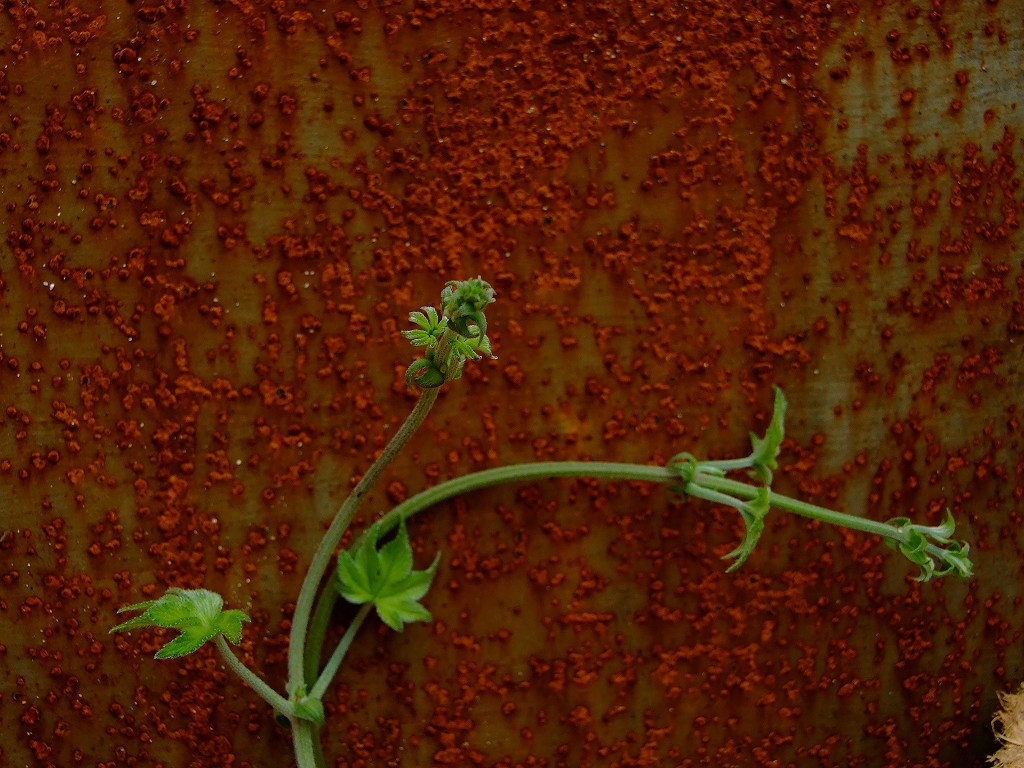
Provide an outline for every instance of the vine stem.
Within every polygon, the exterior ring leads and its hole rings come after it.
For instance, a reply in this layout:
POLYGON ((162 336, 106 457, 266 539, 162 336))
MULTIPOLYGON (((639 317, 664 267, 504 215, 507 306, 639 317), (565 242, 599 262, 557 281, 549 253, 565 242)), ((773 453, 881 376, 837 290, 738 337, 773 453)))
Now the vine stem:
POLYGON ((680 478, 677 472, 665 467, 624 463, 576 461, 562 462, 542 462, 511 465, 480 471, 446 481, 419 493, 396 506, 381 518, 382 533, 391 529, 402 519, 406 519, 438 503, 460 495, 499 484, 514 482, 527 482, 558 477, 581 477, 649 482, 678 482, 680 478))
MULTIPOLYGON (((539 462, 486 469, 439 483, 395 506, 378 521, 382 535, 397 524, 444 501, 488 487, 511 482, 526 482, 563 477, 589 477, 610 480, 626 480, 680 484, 682 479, 677 468, 612 462, 578 462, 539 462)), ((768 500, 771 507, 834 525, 839 525, 901 543, 906 541, 906 534, 896 526, 828 509, 774 493, 769 489, 768 500)), ((733 507, 736 500, 754 501, 763 490, 761 486, 730 479, 714 473, 703 473, 698 469, 683 489, 684 494, 733 507)), ((366 616, 369 603, 361 609, 332 656, 327 668, 317 679, 314 690, 322 694, 333 677, 350 642, 350 638, 366 616)), ((338 594, 326 590, 316 612, 324 616, 329 615, 338 594)), ((749 467, 749 459, 732 462, 710 462, 718 472, 749 467)), ((316 651, 314 658, 318 658, 318 649, 323 647, 324 634, 323 630, 316 635, 309 651, 316 651)), ((301 681, 302 657, 290 655, 290 661, 298 658, 301 681)))
POLYGON ((218 648, 229 667, 255 692, 279 713, 287 717, 294 717, 294 709, 290 702, 285 699, 247 667, 240 660, 230 647, 222 634, 218 634, 215 639, 218 648))
MULTIPOLYGON (((381 536, 400 522, 451 498, 500 484, 529 482, 560 477, 576 477, 674 484, 678 486, 684 481, 676 467, 607 462, 570 461, 528 463, 494 468, 451 479, 419 493, 394 507, 378 521, 381 536)), ((745 500, 755 500, 764 488, 724 477, 716 473, 750 467, 749 459, 732 461, 707 462, 712 472, 696 471, 682 490, 685 494, 733 507, 745 500)), ((826 523, 880 536, 891 541, 905 543, 908 535, 894 525, 835 511, 767 490, 769 506, 826 523)), ((337 596, 335 590, 325 590, 321 595, 307 656, 291 655, 289 661, 298 660, 300 681, 304 666, 308 665, 307 674, 314 675, 323 644, 326 623, 337 596)), ((367 616, 371 604, 367 603, 361 609, 343 637, 324 670, 316 679, 313 696, 321 697, 335 674, 354 636, 367 616)), ((942 550, 929 544, 928 549, 941 554, 942 550)), ((304 607, 308 618, 309 603, 304 607)))
POLYGON ((312 722, 293 716, 290 720, 293 739, 293 745, 297 768, 323 768, 325 762, 319 742, 319 728, 312 722))
MULTIPOLYGON (((444 482, 411 497, 395 507, 381 518, 382 533, 391 529, 402 519, 407 519, 433 505, 462 494, 507 482, 526 482, 550 478, 571 476, 669 483, 679 483, 681 479, 678 472, 670 467, 606 462, 578 462, 544 462, 513 465, 480 471, 444 482)), ((809 518, 879 536, 901 543, 906 540, 906 535, 896 527, 890 524, 832 510, 769 491, 769 506, 809 518)), ((716 475, 705 474, 698 471, 692 481, 694 491, 701 488, 726 494, 739 499, 754 500, 757 496, 760 487, 716 475)))
POLYGON ((297 600, 291 626, 288 657, 290 691, 298 690, 305 682, 304 676, 306 635, 311 612, 318 588, 328 569, 335 550, 364 498, 384 470, 424 421, 439 393, 439 388, 423 390, 415 407, 402 425, 341 506, 315 552, 304 580, 297 600))

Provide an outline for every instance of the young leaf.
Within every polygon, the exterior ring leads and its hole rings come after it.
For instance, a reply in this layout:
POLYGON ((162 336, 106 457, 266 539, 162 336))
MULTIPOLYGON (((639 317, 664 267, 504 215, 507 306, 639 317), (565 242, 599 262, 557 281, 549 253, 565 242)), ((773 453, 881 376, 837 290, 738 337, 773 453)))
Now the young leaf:
POLYGON ((750 436, 752 449, 751 457, 754 468, 761 476, 764 483, 770 484, 772 479, 772 471, 777 469, 777 456, 781 444, 784 438, 784 420, 787 407, 787 403, 781 388, 774 387, 775 394, 773 414, 765 435, 762 439, 751 432, 750 436))
POLYGON ((430 389, 440 387, 445 381, 444 374, 435 363, 433 352, 428 352, 426 357, 414 361, 407 369, 405 377, 407 385, 412 388, 430 389))
POLYGON ((951 511, 947 508, 945 521, 937 526, 927 526, 911 523, 910 518, 900 517, 889 519, 888 524, 897 528, 906 537, 903 541, 896 539, 886 539, 885 543, 889 546, 897 549, 913 563, 922 569, 915 581, 927 581, 933 577, 941 577, 954 573, 967 579, 973 575, 973 567, 969 557, 970 546, 965 542, 954 541, 949 538, 953 533, 955 524, 951 511))
POLYGON ((764 528, 764 519, 770 509, 769 489, 765 487, 759 487, 755 498, 744 504, 740 504, 735 507, 740 511, 745 525, 744 538, 738 547, 723 556, 723 559, 734 559, 733 563, 727 568, 727 572, 733 572, 741 566, 752 552, 759 540, 764 528))
POLYGON ((431 306, 426 306, 420 311, 410 313, 409 320, 416 325, 416 329, 402 331, 401 335, 409 340, 415 346, 425 346, 432 348, 447 326, 447 319, 438 317, 437 310, 431 306))
POLYGON ((309 721, 321 726, 325 724, 325 711, 321 700, 317 698, 311 697, 307 694, 306 688, 302 685, 290 698, 290 702, 294 708, 295 715, 301 719, 309 721))
POLYGON ((441 293, 441 306, 443 314, 449 321, 449 325, 460 334, 468 338, 475 336, 485 337, 487 328, 487 322, 483 311, 488 304, 495 302, 493 289, 483 278, 478 277, 460 281, 449 281, 441 293), (470 323, 476 328, 476 332, 472 331, 470 323))
POLYGON ((110 632, 124 631, 136 628, 153 626, 179 630, 181 634, 165 645, 154 655, 156 659, 175 658, 192 653, 208 641, 221 634, 236 644, 240 642, 243 622, 252 621, 245 613, 239 610, 223 610, 223 598, 218 594, 205 589, 189 590, 171 587, 163 596, 154 601, 148 601, 121 608, 118 613, 141 610, 143 614, 113 627, 110 632))
POLYGON ((306 698, 295 707, 296 717, 316 723, 318 725, 323 726, 325 722, 325 713, 323 705, 320 700, 306 698))
POLYGON ((404 624, 416 621, 429 621, 433 616, 419 602, 429 589, 440 558, 439 554, 427 570, 413 571, 413 555, 406 528, 403 520, 394 539, 378 548, 377 544, 381 526, 373 525, 354 552, 341 552, 338 558, 338 589, 343 598, 354 604, 372 603, 382 621, 396 631, 402 631, 404 624))
POLYGON ((455 352, 470 360, 479 360, 482 354, 493 358, 491 345, 488 337, 476 335, 471 337, 464 337, 453 340, 452 346, 455 352))

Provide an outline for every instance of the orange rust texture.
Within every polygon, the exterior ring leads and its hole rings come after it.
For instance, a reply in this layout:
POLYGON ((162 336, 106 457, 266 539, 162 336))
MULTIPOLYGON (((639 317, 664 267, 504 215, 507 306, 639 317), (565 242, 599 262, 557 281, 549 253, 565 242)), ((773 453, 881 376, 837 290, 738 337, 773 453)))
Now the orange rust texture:
POLYGON ((876 541, 776 515, 751 561, 728 577, 717 558, 736 544, 736 520, 703 504, 673 508, 660 488, 581 481, 498 489, 443 507, 412 527, 424 563, 440 545, 445 559, 429 603, 437 621, 395 634, 366 629, 328 703, 327 747, 339 765, 632 766, 980 766, 992 743, 987 725, 998 691, 1022 679, 1020 366, 1024 281, 1019 254, 1022 40, 1016 4, 728 2, 470 2, 220 2, 4 3, 0 9, 0 188, 5 244, 0 259, 0 617, 0 764, 42 766, 258 766, 281 763, 289 737, 208 650, 173 664, 148 658, 165 639, 150 631, 109 637, 117 608, 177 585, 214 588, 253 616, 240 652, 280 688, 290 606, 321 525, 411 405, 401 374, 411 355, 396 336, 406 312, 434 299, 443 280, 482 273, 500 292, 491 323, 498 360, 470 366, 372 501, 372 513, 437 480, 504 462, 566 457, 660 462, 682 449, 713 457, 743 453, 748 428, 764 425, 771 382, 782 384, 794 405, 778 485, 805 498, 882 519, 900 514, 936 523, 949 505, 977 557, 974 583, 913 584, 910 569, 876 541))

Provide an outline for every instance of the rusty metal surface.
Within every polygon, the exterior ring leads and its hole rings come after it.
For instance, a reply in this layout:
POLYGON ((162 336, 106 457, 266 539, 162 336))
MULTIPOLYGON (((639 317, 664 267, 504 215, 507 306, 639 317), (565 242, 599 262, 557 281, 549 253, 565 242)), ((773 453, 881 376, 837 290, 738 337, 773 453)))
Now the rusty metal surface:
POLYGON ((4 3, 0 17, 0 200, 5 241, 0 258, 0 720, 2 765, 270 765, 291 748, 267 709, 205 652, 175 664, 150 659, 162 639, 109 637, 117 608, 173 585, 209 586, 255 617, 240 651, 280 687, 290 604, 324 522, 412 404, 401 377, 410 352, 396 336, 408 311, 432 300, 445 279, 482 273, 500 291, 491 322, 498 360, 474 366, 449 393, 367 509, 371 514, 437 480, 504 462, 574 457, 659 462, 684 449, 708 457, 744 452, 748 430, 765 424, 772 382, 783 386, 792 404, 778 487, 812 501, 881 519, 899 515, 937 522, 949 506, 977 556, 975 581, 915 584, 910 569, 877 541, 774 515, 759 549, 739 573, 726 575, 718 557, 736 544, 737 521, 707 505, 672 506, 658 488, 583 482, 496 489, 438 509, 413 527, 424 558, 440 545, 445 561, 429 605, 437 620, 397 635, 365 629, 328 708, 327 748, 340 765, 574 765, 981 766, 994 745, 989 725, 997 694, 1022 680, 1020 388, 1024 298, 1020 251, 1023 30, 1020 3, 516 3, 177 3, 4 3))

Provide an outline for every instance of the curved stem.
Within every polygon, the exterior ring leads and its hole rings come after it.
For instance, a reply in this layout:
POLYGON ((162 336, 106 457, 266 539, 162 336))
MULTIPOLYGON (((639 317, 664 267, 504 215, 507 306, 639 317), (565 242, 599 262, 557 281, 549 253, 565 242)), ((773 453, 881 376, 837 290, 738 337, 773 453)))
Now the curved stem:
POLYGON ((711 467, 719 473, 748 469, 753 466, 753 460, 750 456, 739 459, 715 460, 709 460, 699 461, 698 464, 704 472, 711 467))
POLYGON ((240 661, 228 644, 223 635, 217 635, 215 639, 217 646, 228 665, 247 685, 279 713, 287 717, 293 717, 294 713, 292 704, 274 690, 240 661))
MULTIPOLYGON (((525 482, 555 477, 584 476, 596 478, 678 483, 680 479, 678 472, 672 468, 622 463, 598 462, 541 462, 508 466, 481 471, 447 481, 413 496, 395 507, 382 518, 382 532, 389 530, 401 519, 407 519, 437 503, 468 492, 507 482, 525 482)), ((906 541, 906 535, 893 525, 849 514, 838 512, 769 491, 770 506, 827 523, 881 536, 899 542, 906 541)), ((694 486, 708 490, 721 492, 739 499, 754 500, 759 492, 759 487, 711 474, 698 473, 694 478, 694 486)))
MULTIPOLYGON (((677 468, 623 463, 571 461, 567 462, 541 462, 506 466, 480 471, 446 481, 413 496, 390 510, 380 521, 382 533, 389 531, 401 520, 409 518, 441 502, 460 495, 504 483, 543 480, 558 477, 584 477, 660 483, 679 483, 681 478, 677 468)), ((893 525, 831 510, 769 491, 770 506, 827 523, 881 536, 887 539, 903 543, 908 536, 893 525)), ((760 487, 699 470, 683 492, 734 507, 739 500, 755 500, 761 491, 760 487)), ((325 590, 317 607, 317 628, 311 636, 311 645, 308 662, 314 671, 322 648, 326 621, 337 597, 333 590, 325 590)), ((345 643, 350 627, 324 672, 317 680, 315 689, 321 696, 347 649, 345 643)), ((709 462, 711 466, 720 471, 747 467, 746 460, 737 460, 735 468, 730 461, 709 462)), ((366 609, 365 605, 353 625, 356 629, 366 609)))
POLYGON ((330 685, 357 633, 366 619, 373 606, 372 601, 363 604, 351 623, 347 628, 338 645, 317 680, 310 693, 311 698, 322 699, 328 686, 330 685))
POLYGON ((327 631, 331 621, 332 613, 339 597, 337 590, 331 580, 322 586, 316 599, 315 605, 308 629, 304 665, 304 677, 307 688, 311 688, 316 681, 320 671, 320 664, 327 631))
POLYGON ((422 392, 414 409, 378 458, 364 475, 339 509, 331 525, 318 546, 308 569, 297 600, 290 633, 289 656, 289 690, 296 690, 304 684, 305 650, 306 635, 311 611, 319 585, 327 571, 336 548, 364 498, 385 468, 422 424, 438 396, 439 389, 427 389, 422 392))
MULTIPOLYGON (((485 470, 449 480, 417 494, 393 508, 382 518, 383 532, 390 530, 403 518, 408 518, 440 502, 459 495, 495 485, 511 482, 526 482, 551 478, 572 476, 656 482, 679 482, 678 472, 662 467, 623 463, 577 461, 573 462, 543 462, 514 465, 485 470)), ((338 596, 335 590, 326 587, 319 595, 309 633, 309 643, 306 649, 305 672, 307 685, 311 685, 316 677, 329 618, 338 596)))
POLYGON ((527 482, 558 477, 584 477, 652 482, 679 482, 679 473, 665 467, 624 463, 575 461, 561 462, 543 462, 512 465, 480 471, 446 481, 413 496, 395 507, 381 518, 382 533, 391 529, 402 519, 406 519, 440 502, 462 494, 500 484, 512 482, 527 482))

